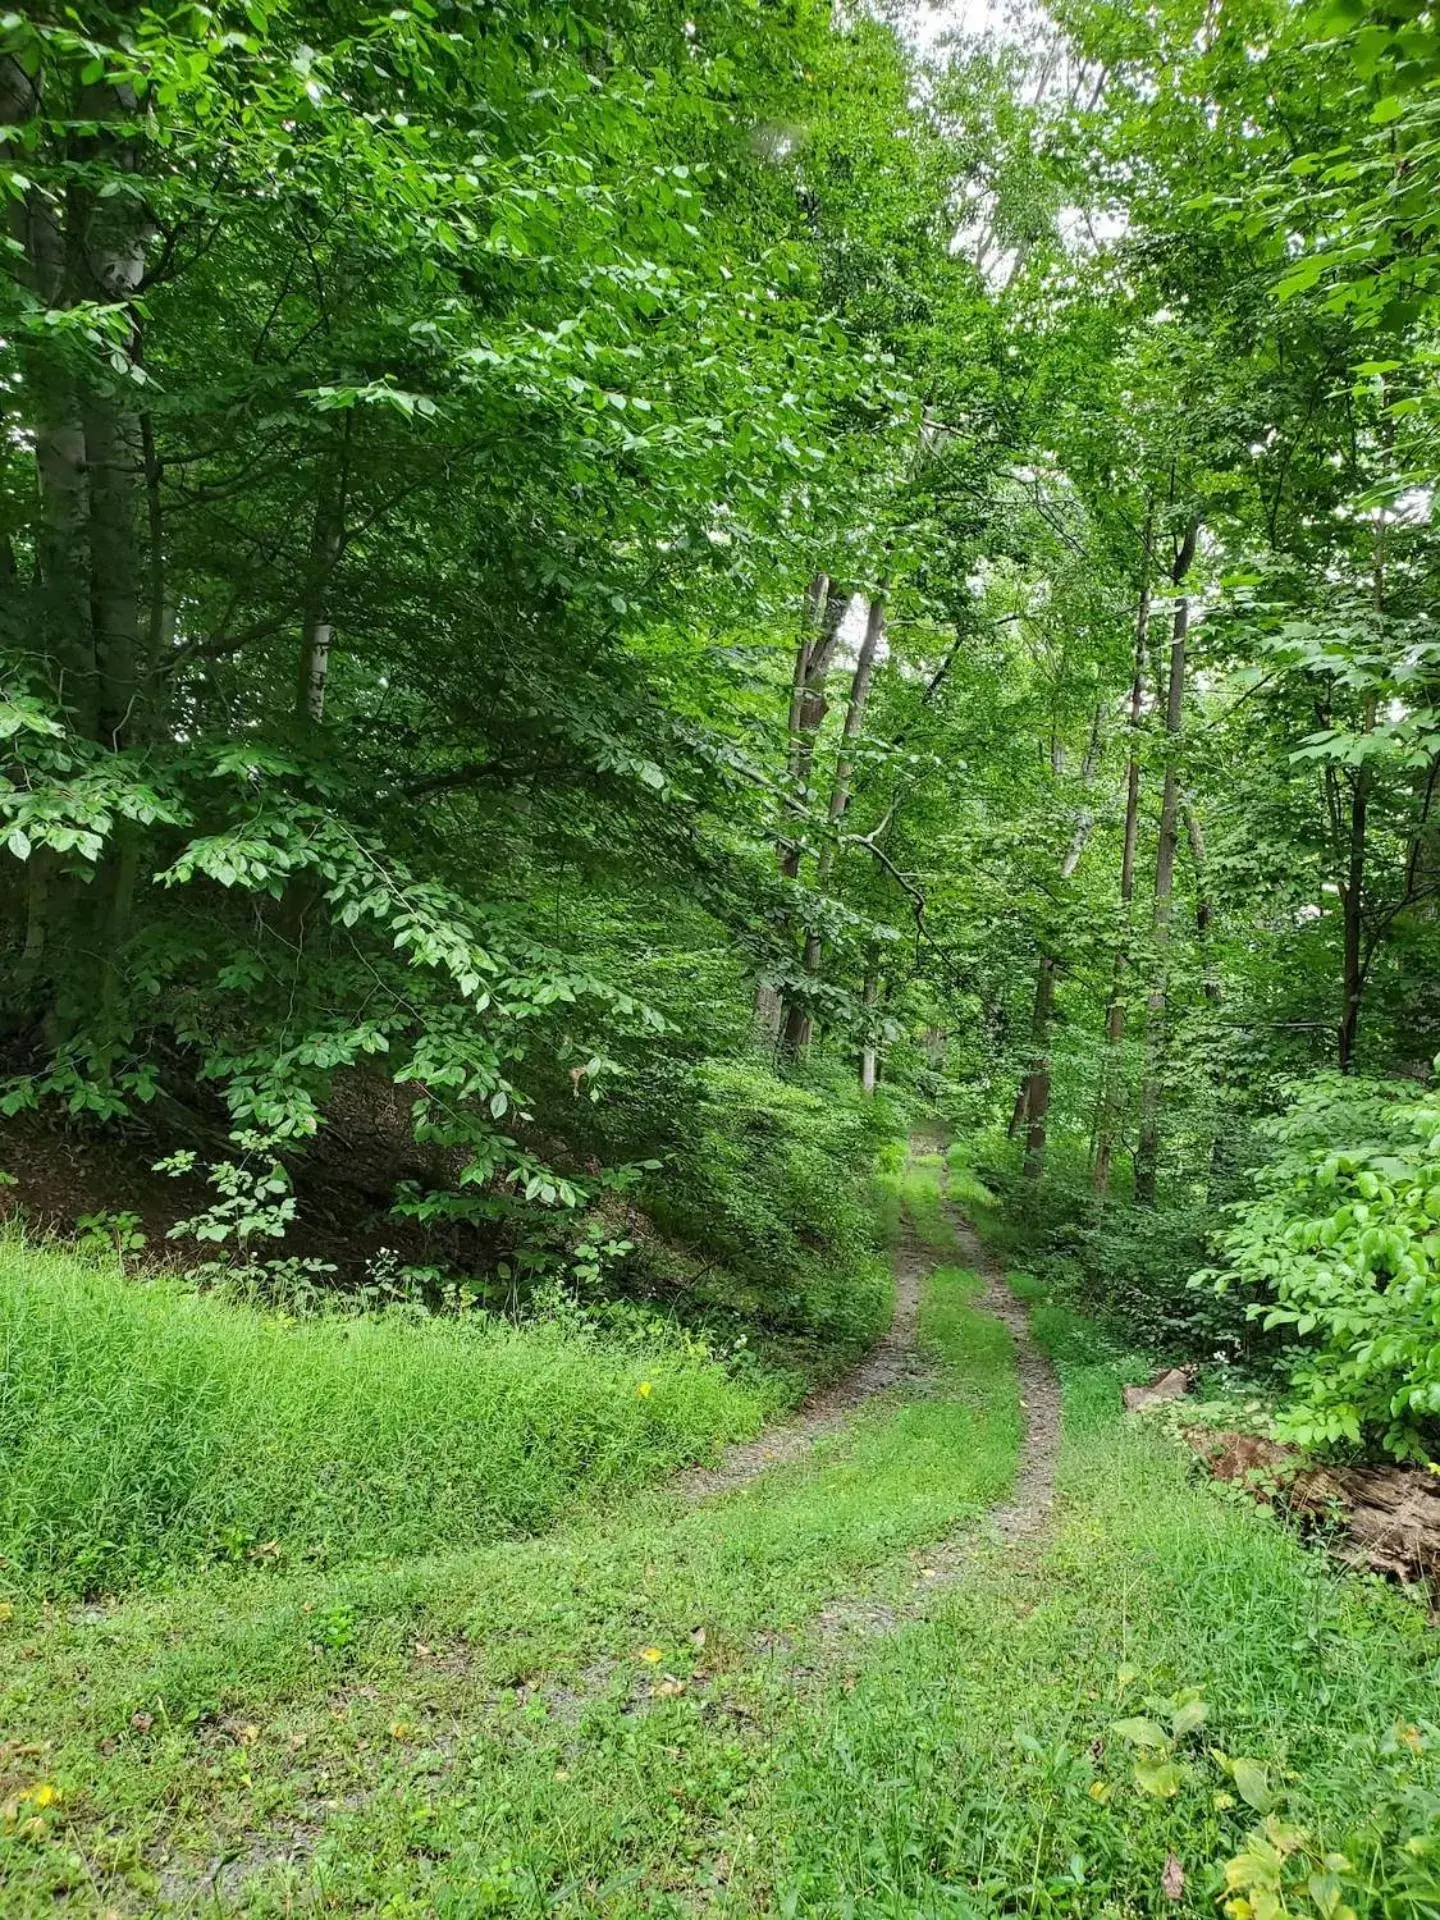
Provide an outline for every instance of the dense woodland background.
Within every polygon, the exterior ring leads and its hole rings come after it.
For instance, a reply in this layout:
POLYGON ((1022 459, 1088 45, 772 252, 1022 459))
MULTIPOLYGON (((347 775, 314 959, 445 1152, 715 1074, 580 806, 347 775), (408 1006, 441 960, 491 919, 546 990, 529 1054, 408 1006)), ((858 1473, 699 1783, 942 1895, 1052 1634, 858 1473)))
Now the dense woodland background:
POLYGON ((662 1310, 731 1350, 755 1332, 774 1364, 831 1368, 870 1340, 887 1310, 860 1176, 913 1113, 939 1112, 1027 1249, 1156 1349, 1283 1372, 1289 1434, 1322 1445, 1426 1458, 1440 1437, 1440 1114, 1427 1089, 1440 1038, 1440 642, 1435 638, 1440 44, 1421 0, 1159 0, 1147 10, 1070 0, 1016 32, 917 43, 905 19, 814 0, 420 0, 394 8, 230 0, 215 5, 30 7, 0 18, 0 155, 8 221, 0 337, 0 641, 4 662, 0 948, 6 1166, 29 1218, 293 1308, 397 1297, 428 1313, 662 1310))

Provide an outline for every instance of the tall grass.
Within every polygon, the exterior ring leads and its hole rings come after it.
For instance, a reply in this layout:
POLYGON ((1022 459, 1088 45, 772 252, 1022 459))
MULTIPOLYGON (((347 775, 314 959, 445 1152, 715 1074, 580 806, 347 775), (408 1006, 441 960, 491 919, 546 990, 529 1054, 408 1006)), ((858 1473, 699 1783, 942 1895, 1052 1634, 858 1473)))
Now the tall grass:
POLYGON ((643 1346, 573 1325, 328 1318, 298 1321, 190 1292, 171 1280, 126 1281, 70 1254, 0 1241, 0 1572, 62 1591, 126 1586, 209 1559, 377 1558, 484 1540, 544 1523, 581 1492, 642 1484, 757 1429, 769 1407, 765 1383, 740 1384, 695 1344, 651 1335, 643 1346))

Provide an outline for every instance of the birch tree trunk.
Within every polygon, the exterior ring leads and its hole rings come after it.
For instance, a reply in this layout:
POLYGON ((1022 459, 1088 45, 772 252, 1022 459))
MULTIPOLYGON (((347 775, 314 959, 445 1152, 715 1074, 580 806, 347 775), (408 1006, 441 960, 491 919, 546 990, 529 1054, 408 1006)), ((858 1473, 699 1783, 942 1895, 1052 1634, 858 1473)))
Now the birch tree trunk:
MULTIPOLYGON (((817 887, 821 896, 827 892, 837 856, 836 833, 848 807, 852 791, 855 746, 862 729, 884 624, 884 592, 870 600, 864 637, 853 674, 827 811, 827 834, 818 859, 817 887)), ((803 1007, 791 1006, 788 1010, 782 1045, 788 1053, 799 1054, 809 1044, 813 1020, 803 1007)), ((802 963, 807 976, 819 977, 822 946, 819 934, 809 929, 805 940, 802 963)))
POLYGON ((1108 1192, 1114 1147, 1120 1128, 1124 1108, 1122 1051, 1126 1024, 1125 978, 1128 965, 1128 938, 1133 897, 1140 793, 1139 741, 1142 724, 1145 668, 1150 606, 1150 575, 1153 545, 1153 502, 1147 509, 1142 548, 1142 572, 1137 611, 1135 649, 1128 723, 1129 738, 1120 894, 1125 936, 1115 957, 1111 996, 1106 1018, 1105 1047, 1097 1115, 1095 1159, 1092 1178, 1095 1194, 1101 1198, 1108 1192))
MULTIPOLYGON (((1173 888, 1179 814, 1179 776, 1178 745, 1183 723, 1189 608, 1188 595, 1180 594, 1173 617, 1165 718, 1167 753, 1163 783, 1152 915, 1153 975, 1147 1002, 1146 1053, 1140 1103, 1140 1123, 1135 1165, 1135 1198, 1142 1204, 1154 1206, 1159 1155, 1168 1006, 1168 970, 1172 928, 1173 888)), ((1192 518, 1171 573, 1172 584, 1181 586, 1192 564, 1198 536, 1198 521, 1192 518)))
MULTIPOLYGON (((805 592, 800 632, 796 647, 786 731, 786 762, 787 800, 795 797, 799 782, 804 704, 812 670, 812 656, 824 631, 830 581, 823 572, 811 577, 805 592)), ((756 1042, 772 1053, 779 1041, 784 1012, 781 991, 775 983, 762 977, 756 984, 752 1011, 756 1042)), ((798 871, 798 848, 794 849, 794 865, 789 865, 792 848, 788 811, 782 806, 776 825, 776 861, 781 873, 793 878, 798 871)))

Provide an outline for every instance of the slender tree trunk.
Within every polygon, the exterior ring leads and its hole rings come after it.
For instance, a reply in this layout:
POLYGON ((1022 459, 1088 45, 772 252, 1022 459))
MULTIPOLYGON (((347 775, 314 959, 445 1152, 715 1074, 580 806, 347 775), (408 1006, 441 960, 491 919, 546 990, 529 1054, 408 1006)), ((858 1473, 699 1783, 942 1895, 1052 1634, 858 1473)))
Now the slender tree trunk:
MULTIPOLYGON (((1182 593, 1176 604, 1172 628, 1165 719, 1167 747, 1157 851, 1152 925, 1153 975, 1147 1000, 1146 1057, 1140 1102, 1140 1122, 1135 1167, 1135 1198, 1142 1204, 1154 1206, 1160 1146, 1168 996, 1168 967, 1172 927, 1173 889, 1179 818, 1179 778, 1178 745, 1183 723, 1189 608, 1188 596, 1182 593)), ((1172 584, 1181 586, 1192 562, 1198 535, 1198 521, 1192 519, 1171 573, 1172 584)))
MULTIPOLYGON (((824 630, 830 582, 826 573, 816 573, 808 583, 804 597, 800 632, 796 647, 786 728, 786 764, 787 798, 794 798, 799 785, 802 747, 802 718, 815 650, 824 630)), ((752 1011, 756 1042, 772 1053, 778 1045, 784 1016, 783 1000, 779 987, 763 977, 756 984, 752 1011)), ((793 878, 798 873, 799 847, 793 843, 789 813, 783 805, 777 819, 776 858, 781 874, 793 878)))
POLYGON ((1153 544, 1153 502, 1147 509, 1142 548, 1142 574, 1137 611, 1135 649, 1128 722, 1129 740, 1120 892, 1125 935, 1115 957, 1111 995, 1106 1018, 1105 1047, 1097 1116, 1093 1188, 1101 1198, 1108 1192, 1114 1146, 1119 1133, 1123 1108, 1123 1070, 1122 1052, 1126 1023, 1125 979, 1128 966, 1128 936, 1133 895, 1140 794, 1139 748, 1143 711, 1144 684, 1150 605, 1150 578, 1153 544))
MULTIPOLYGON (((1032 1022, 1030 1058, 1012 1112, 1009 1131, 1013 1139, 1025 1135, 1026 1147, 1023 1169, 1027 1177, 1038 1178, 1043 1170, 1051 1089, 1051 1031, 1057 963, 1055 955, 1043 950, 1038 963, 1032 1022)), ((1076 815, 1072 837, 1060 867, 1061 883, 1070 881, 1077 869, 1094 826, 1094 810, 1087 800, 1076 815)), ((1102 742, 1103 708, 1097 708, 1083 765, 1082 790, 1088 794, 1098 766, 1102 742)), ((1057 743, 1052 743, 1051 762, 1057 776, 1063 769, 1063 753, 1057 743)))
MULTIPOLYGON (((827 834, 818 860, 817 889, 824 896, 834 870, 837 852, 836 833, 850 802, 853 779, 855 746, 862 729, 879 647, 884 629, 884 596, 882 592, 869 603, 865 634, 853 674, 827 811, 827 834)), ((784 1043, 787 1051, 800 1053, 809 1043, 813 1023, 806 1010, 793 1006, 788 1010, 784 1043)), ((822 944, 818 932, 807 930, 802 963, 807 976, 817 977, 820 970, 822 944)))
MULTIPOLYGON (((1337 1036, 1338 1063, 1342 1072, 1353 1072, 1360 1014, 1365 982, 1363 959, 1363 909, 1367 849, 1370 776, 1368 767, 1362 764, 1352 777, 1346 876, 1340 887, 1343 931, 1343 1009, 1337 1036)), ((1365 732, 1374 729, 1374 703, 1366 709, 1365 732)))
POLYGON ((868 1097, 875 1093, 877 1082, 878 1052, 873 1027, 875 1013, 880 997, 880 979, 872 970, 866 974, 862 991, 862 1009, 865 1024, 861 1057, 860 1080, 862 1093, 868 1097))
MULTIPOLYGON (((89 574, 84 430, 74 378, 63 356, 31 342, 22 348, 37 482, 34 564, 29 623, 56 698, 69 707, 82 734, 94 736, 96 691, 87 589, 89 574)), ((76 298, 66 203, 34 186, 9 208, 10 236, 27 289, 44 310, 69 308, 76 298)), ((19 126, 39 112, 39 81, 25 74, 17 59, 0 58, 0 123, 19 126)))
MULTIPOLYGON (((132 398, 141 391, 135 379, 117 369, 115 378, 101 386, 91 383, 81 405, 88 493, 91 620, 96 664, 96 735, 111 749, 122 747, 133 718, 138 686, 142 570, 138 527, 144 468, 142 427, 132 398)), ((142 281, 149 224, 139 200, 126 193, 97 198, 81 187, 72 194, 71 207, 80 286, 87 297, 130 310, 142 281)), ((137 103, 131 89, 101 83, 82 89, 79 114, 95 128, 82 142, 82 158, 103 158, 109 167, 133 172, 138 158, 135 130, 137 103)), ((131 310, 123 352, 130 368, 139 357, 138 322, 131 310)))
POLYGON ((317 729, 324 723, 334 629, 329 610, 332 600, 334 575, 344 548, 351 423, 348 415, 336 471, 322 474, 313 523, 307 577, 302 606, 302 630, 297 672, 296 713, 301 723, 317 729))
MULTIPOLYGON (((1368 811, 1372 778, 1368 762, 1362 760, 1352 777, 1346 873, 1340 889, 1342 909, 1343 1006, 1337 1037, 1338 1064, 1343 1073, 1354 1072, 1359 1021, 1367 971, 1364 953, 1364 895, 1368 849, 1368 811)), ((1375 524, 1373 575, 1373 606, 1378 622, 1385 614, 1385 557, 1386 523, 1382 510, 1375 524)), ((1364 734, 1373 732, 1377 713, 1373 696, 1366 700, 1363 721, 1364 734)))
POLYGON ((1022 1094, 1026 1143, 1023 1171, 1028 1178, 1038 1178, 1043 1169, 1051 1086, 1050 1063, 1050 1031, 1053 1012, 1056 966, 1053 956, 1045 953, 1040 959, 1032 1018, 1031 1040, 1032 1060, 1022 1094))
MULTIPOLYGON (((822 623, 809 648, 802 672, 798 670, 792 703, 791 770, 793 792, 802 821, 811 804, 816 739, 829 707, 825 688, 850 598, 848 591, 827 579, 822 623)), ((803 1001, 793 1000, 784 1005, 779 1041, 780 1053, 792 1059, 804 1049, 809 1019, 803 1001)), ((790 832, 781 849, 780 870, 786 878, 798 878, 803 848, 798 832, 790 832)), ((818 596, 812 582, 812 599, 818 596)))
POLYGON ((1213 920, 1213 905, 1209 894, 1206 848, 1202 823, 1194 803, 1187 796, 1182 796, 1181 809, 1191 853, 1195 890, 1195 913, 1196 937, 1202 960, 1203 992, 1207 1001, 1218 1003, 1222 996, 1222 985, 1215 967, 1210 938, 1213 920))

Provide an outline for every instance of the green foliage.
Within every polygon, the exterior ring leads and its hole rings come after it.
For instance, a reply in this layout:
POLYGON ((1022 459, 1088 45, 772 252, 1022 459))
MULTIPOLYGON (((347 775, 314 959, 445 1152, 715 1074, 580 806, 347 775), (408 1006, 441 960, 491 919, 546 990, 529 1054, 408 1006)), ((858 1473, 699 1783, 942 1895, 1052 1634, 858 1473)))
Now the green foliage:
POLYGON ((1220 1238, 1228 1266, 1196 1276, 1222 1294, 1237 1285, 1252 1295, 1245 1313, 1286 1338, 1290 1396, 1277 1430, 1304 1445, 1376 1444, 1396 1458, 1428 1460, 1440 1431, 1440 1107, 1412 1085, 1322 1076, 1297 1086, 1291 1107, 1265 1129, 1275 1143, 1275 1155, 1256 1175, 1256 1197, 1237 1206, 1235 1224, 1220 1238))
POLYGON ((834 1075, 810 1085, 786 1083, 759 1064, 716 1065, 706 1070, 693 1087, 693 1106, 664 1170, 642 1189, 646 1203, 660 1227, 723 1265, 738 1284, 738 1299, 763 1327, 817 1345, 831 1368, 870 1345, 887 1323, 891 1290, 887 1267, 876 1248, 869 1174, 878 1152, 892 1144, 898 1119, 888 1100, 864 1100, 853 1083, 834 1075))
POLYGON ((775 1383, 733 1381, 700 1343, 658 1330, 600 1332, 574 1316, 520 1327, 482 1315, 431 1321, 390 1313, 291 1318, 196 1294, 170 1279, 128 1283, 70 1256, 9 1241, 0 1246, 0 1549, 17 1578, 62 1591, 96 1591, 156 1579, 216 1558, 323 1562, 425 1551, 436 1539, 479 1541, 549 1523, 580 1493, 637 1486, 752 1432, 777 1399, 775 1383))

